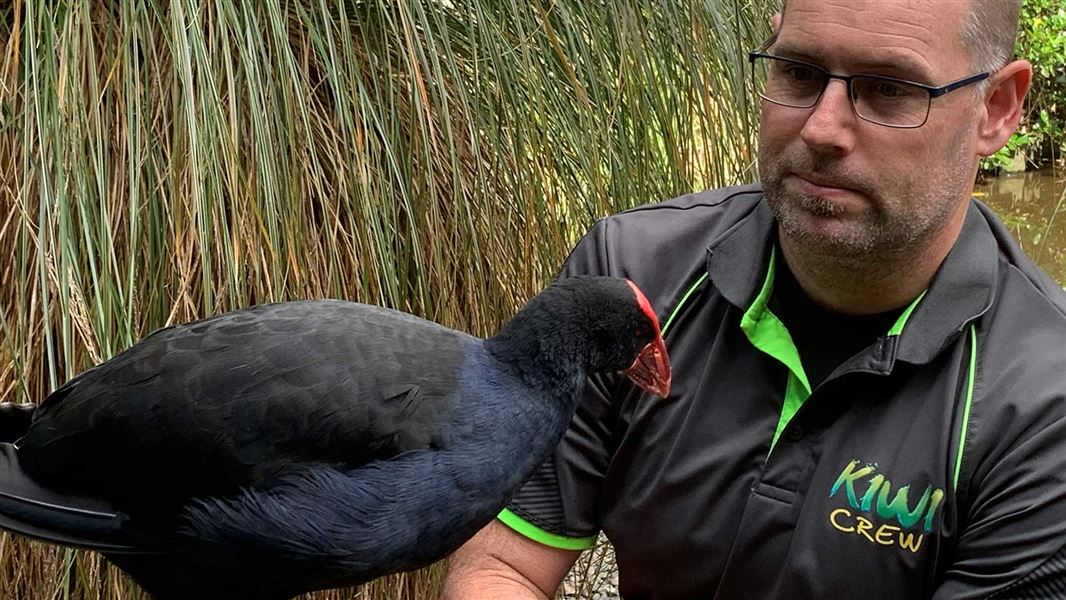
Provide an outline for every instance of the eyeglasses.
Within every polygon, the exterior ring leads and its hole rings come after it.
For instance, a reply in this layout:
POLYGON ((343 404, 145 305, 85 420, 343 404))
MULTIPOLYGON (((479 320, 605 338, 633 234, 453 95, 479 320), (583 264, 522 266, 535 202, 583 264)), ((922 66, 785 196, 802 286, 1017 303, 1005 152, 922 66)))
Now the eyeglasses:
MULTIPOLYGON (((920 128, 927 121, 932 99, 991 77, 989 72, 980 73, 937 87, 890 77, 871 75, 836 75, 818 65, 802 61, 780 57, 757 51, 749 52, 754 89, 761 98, 778 105, 797 108, 810 108, 817 105, 831 78, 846 82, 849 97, 856 115, 866 121, 893 128, 920 128)), ((772 39, 764 47, 772 43, 772 39)))

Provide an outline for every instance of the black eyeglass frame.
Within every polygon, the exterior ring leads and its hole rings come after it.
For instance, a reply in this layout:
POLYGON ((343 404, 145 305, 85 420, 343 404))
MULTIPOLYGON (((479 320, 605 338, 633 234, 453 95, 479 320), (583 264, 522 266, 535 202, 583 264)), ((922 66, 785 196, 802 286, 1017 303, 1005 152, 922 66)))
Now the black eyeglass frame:
MULTIPOLYGON (((832 73, 822 66, 804 61, 770 54, 759 51, 752 51, 747 54, 751 66, 752 86, 758 96, 769 102, 783 106, 802 109, 811 108, 817 105, 832 79, 844 81, 847 87, 848 97, 856 116, 866 121, 886 127, 902 129, 912 129, 922 127, 928 120, 932 100, 958 89, 983 81, 991 76, 990 72, 977 73, 941 86, 933 86, 908 80, 878 75, 859 74, 851 75, 840 75, 832 73), (897 125, 880 122, 864 116, 857 110, 852 82, 854 78, 869 79, 913 86, 925 90, 928 94, 928 101, 924 119, 916 125, 897 125), (808 105, 799 105, 787 104, 768 98, 759 92, 755 72, 755 62, 759 57, 796 64, 811 68, 825 74, 825 81, 817 97, 808 105)), ((773 42, 772 37, 763 47, 767 47, 773 42)))

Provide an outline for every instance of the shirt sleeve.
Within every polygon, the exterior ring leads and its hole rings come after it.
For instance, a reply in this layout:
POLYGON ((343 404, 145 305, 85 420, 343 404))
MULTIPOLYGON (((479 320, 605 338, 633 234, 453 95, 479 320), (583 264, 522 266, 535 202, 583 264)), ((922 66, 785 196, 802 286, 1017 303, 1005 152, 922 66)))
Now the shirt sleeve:
MULTIPOLYGON (((598 375, 589 378, 572 422, 555 451, 526 482, 499 517, 502 522, 526 537, 553 547, 575 550, 589 548, 594 544, 599 530, 597 510, 602 483, 612 452, 613 424, 616 413, 611 401, 612 392, 619 382, 617 375, 598 375)), ((595 275, 612 275, 607 255, 606 232, 609 222, 601 219, 582 239, 572 251, 561 272, 560 277, 588 274, 595 275)))
POLYGON ((971 461, 969 495, 952 561, 934 595, 935 600, 982 598, 1018 599, 1066 597, 1066 395, 1057 395, 1033 408, 1028 401, 1008 404, 1009 409, 977 425, 984 429, 984 439, 996 439, 992 451, 976 452, 971 459, 964 456, 963 465, 971 461))

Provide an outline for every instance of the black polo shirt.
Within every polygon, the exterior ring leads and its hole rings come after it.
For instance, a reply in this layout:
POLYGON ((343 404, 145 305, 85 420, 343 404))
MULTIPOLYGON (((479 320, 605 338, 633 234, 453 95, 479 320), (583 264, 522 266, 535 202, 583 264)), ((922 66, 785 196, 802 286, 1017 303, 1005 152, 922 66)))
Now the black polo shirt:
POLYGON ((593 273, 629 277, 643 289, 659 313, 675 376, 670 400, 651 400, 617 377, 592 379, 576 417, 556 453, 523 488, 499 519, 521 533, 548 545, 572 549, 589 547, 600 530, 614 543, 623 598, 916 598, 1053 597, 1066 591, 1066 318, 1064 292, 1025 258, 992 212, 974 200, 960 236, 926 292, 903 310, 886 332, 811 388, 789 333, 770 307, 776 261, 775 223, 758 187, 746 186, 695 194, 601 219, 570 255, 563 274, 593 273))

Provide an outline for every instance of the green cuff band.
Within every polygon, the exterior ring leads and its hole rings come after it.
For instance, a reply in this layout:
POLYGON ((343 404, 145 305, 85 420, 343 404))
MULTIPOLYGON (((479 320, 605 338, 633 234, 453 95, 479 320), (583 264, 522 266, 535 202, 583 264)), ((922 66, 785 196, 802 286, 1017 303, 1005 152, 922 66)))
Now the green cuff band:
POLYGON ((551 533, 534 525, 523 519, 513 512, 506 508, 496 517, 503 523, 518 533, 536 542, 552 547, 567 550, 584 550, 590 548, 595 544, 597 536, 592 536, 580 538, 571 538, 551 533))

